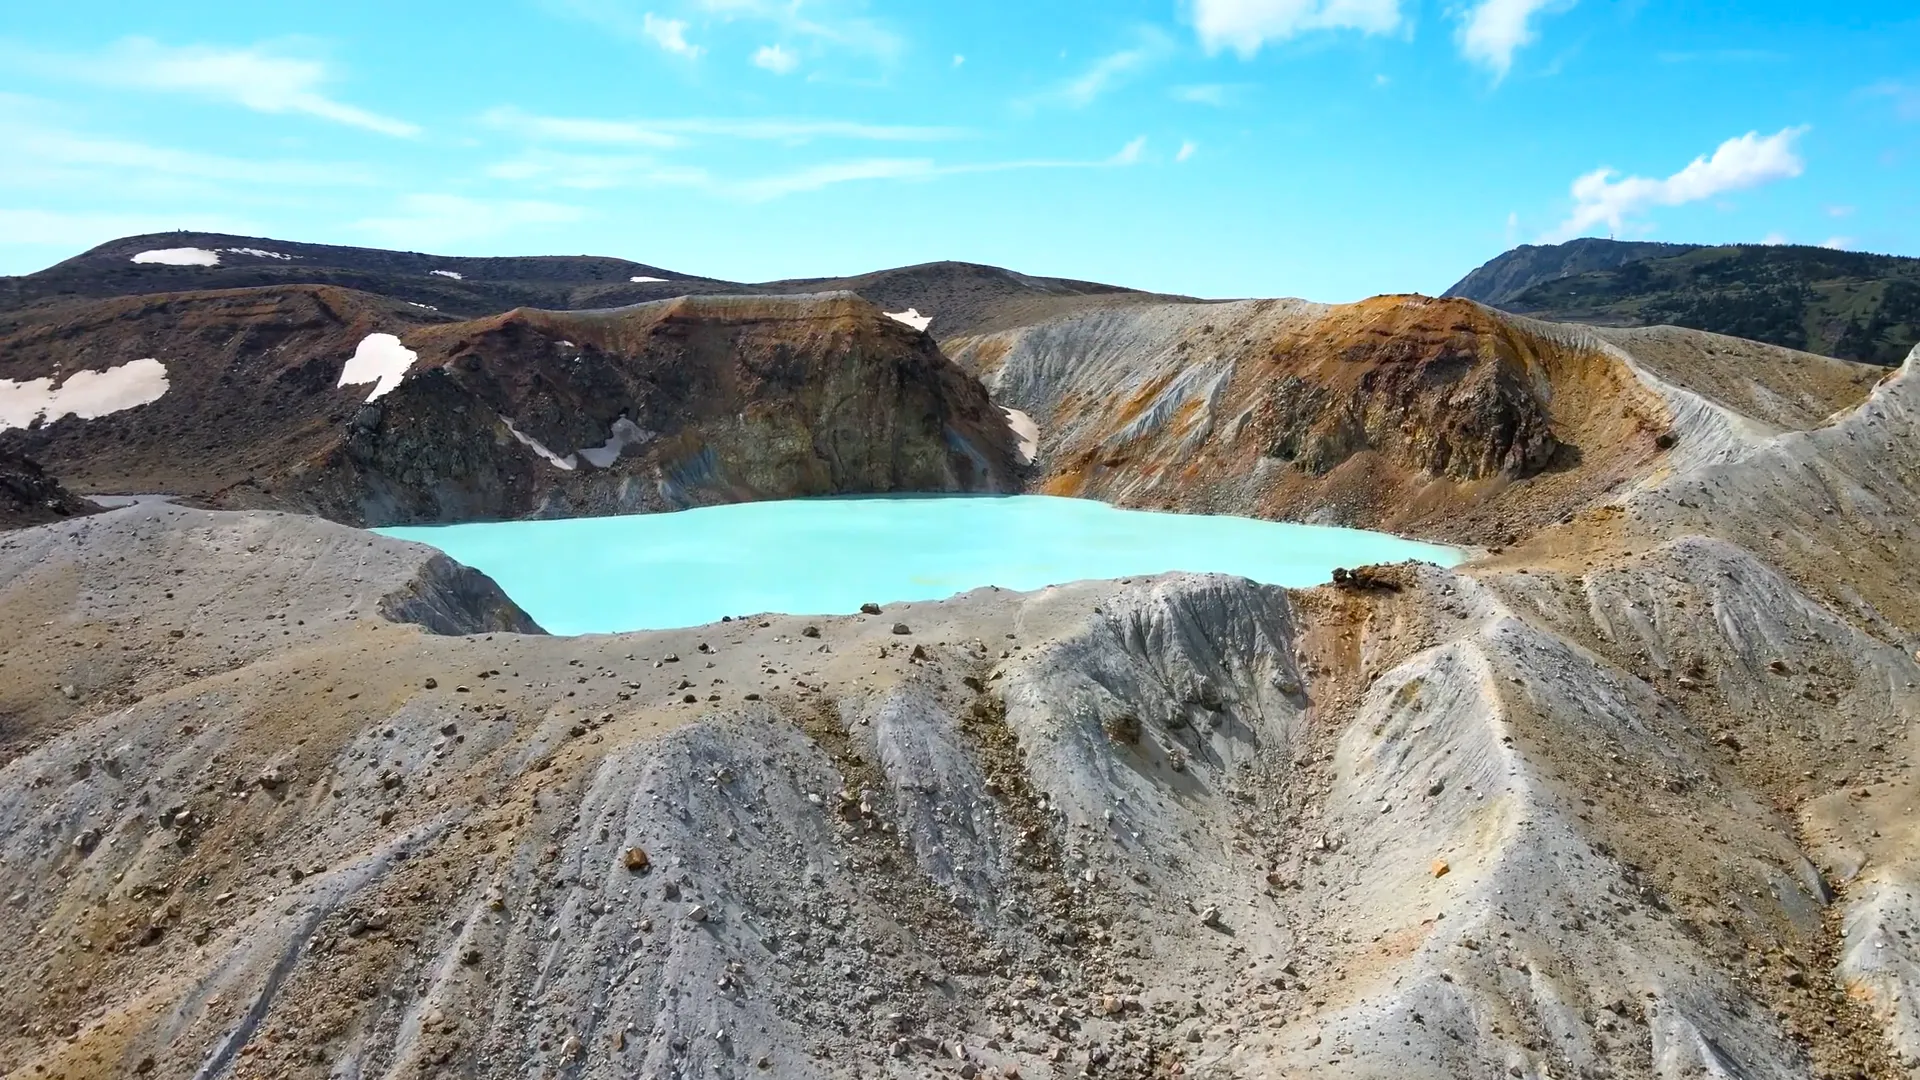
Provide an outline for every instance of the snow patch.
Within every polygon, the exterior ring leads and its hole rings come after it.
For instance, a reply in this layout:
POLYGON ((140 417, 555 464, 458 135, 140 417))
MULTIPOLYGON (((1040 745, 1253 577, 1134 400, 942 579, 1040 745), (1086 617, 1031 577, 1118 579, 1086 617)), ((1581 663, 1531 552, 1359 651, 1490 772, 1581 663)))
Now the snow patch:
POLYGON ((1039 434, 1038 425, 1027 412, 1008 407, 1002 407, 1010 426, 1018 441, 1018 451, 1021 464, 1032 464, 1037 453, 1039 434))
POLYGON ((247 255, 259 258, 290 261, 298 257, 293 255, 273 252, 255 248, 236 247, 230 248, 218 249, 222 252, 247 255))
POLYGON ((652 433, 646 431, 624 416, 613 421, 609 440, 600 447, 583 448, 578 451, 578 456, 592 466, 602 469, 612 467, 626 447, 644 443, 654 437, 652 433))
POLYGON ((365 400, 371 402, 388 393, 400 384, 406 372, 417 359, 417 354, 403 345, 397 336, 387 333, 373 333, 363 338, 341 372, 337 387, 374 383, 374 388, 365 400))
POLYGON ((456 280, 464 280, 464 275, 458 272, 449 270, 433 270, 428 272, 433 275, 440 276, 456 280))
POLYGON ((158 401, 170 387, 164 363, 148 357, 102 370, 82 370, 69 375, 56 389, 51 376, 22 382, 0 379, 0 430, 29 427, 36 419, 52 422, 71 414, 80 419, 91 419, 158 401))
POLYGON ((631 283, 661 283, 670 280, 664 278, 644 276, 633 276, 629 278, 631 283))
POLYGON ((220 257, 218 252, 199 248, 173 248, 144 251, 132 256, 130 261, 137 264, 154 264, 176 266, 197 266, 208 267, 220 265, 220 257))
POLYGON ((416 302, 408 301, 406 303, 416 307, 431 311, 438 311, 439 309, 434 306, 416 302))
POLYGON ((919 313, 916 308, 910 308, 903 312, 893 313, 884 313, 887 317, 920 331, 926 331, 932 320, 932 316, 924 316, 919 313))
POLYGON ((555 467, 564 471, 575 471, 578 463, 575 455, 570 454, 563 458, 555 454, 535 438, 519 431, 511 419, 501 416, 501 421, 516 440, 533 450, 555 467))

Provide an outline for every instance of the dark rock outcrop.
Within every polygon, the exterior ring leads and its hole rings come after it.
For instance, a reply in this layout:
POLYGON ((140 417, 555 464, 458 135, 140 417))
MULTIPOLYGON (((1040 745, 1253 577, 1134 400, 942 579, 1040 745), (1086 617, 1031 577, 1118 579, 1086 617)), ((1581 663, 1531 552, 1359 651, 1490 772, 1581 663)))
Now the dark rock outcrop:
POLYGON ((88 500, 71 494, 35 462, 17 452, 0 449, 0 529, 30 526, 95 512, 102 508, 88 500))
POLYGON ((339 445, 308 475, 287 478, 291 499, 337 519, 381 524, 668 510, 715 503, 848 493, 1017 491, 1013 435, 981 386, 946 360, 927 336, 898 324, 851 294, 800 297, 686 298, 609 311, 569 313, 519 310, 484 320, 424 329, 406 339, 420 357, 399 387, 358 410, 339 445))

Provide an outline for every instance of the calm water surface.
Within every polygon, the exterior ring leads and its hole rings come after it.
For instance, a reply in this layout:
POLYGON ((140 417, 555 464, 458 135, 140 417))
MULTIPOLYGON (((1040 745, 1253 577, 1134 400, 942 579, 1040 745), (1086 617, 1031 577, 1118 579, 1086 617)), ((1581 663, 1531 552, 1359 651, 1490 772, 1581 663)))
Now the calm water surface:
POLYGON ((1027 590, 1078 580, 1137 576, 1177 570, 1230 573, 1274 585, 1305 586, 1327 581, 1333 567, 1418 559, 1451 566, 1462 558, 1456 550, 1372 532, 1245 519, 1122 510, 1095 501, 1038 496, 838 498, 745 503, 662 514, 381 529, 383 535, 425 543, 489 575, 550 633, 573 634, 693 626, 756 613, 830 614, 855 612, 862 603, 938 599, 987 585, 1027 590))

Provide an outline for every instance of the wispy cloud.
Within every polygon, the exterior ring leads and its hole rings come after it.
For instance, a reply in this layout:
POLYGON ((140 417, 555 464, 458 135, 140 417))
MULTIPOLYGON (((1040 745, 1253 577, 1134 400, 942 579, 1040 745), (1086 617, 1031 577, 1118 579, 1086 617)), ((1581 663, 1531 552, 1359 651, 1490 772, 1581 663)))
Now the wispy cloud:
POLYGON ((716 183, 715 192, 748 201, 763 201, 852 181, 891 180, 926 181, 948 176, 1028 170, 1093 169, 1132 166, 1142 161, 1146 140, 1143 136, 1131 141, 1112 157, 1097 160, 1039 159, 943 164, 927 159, 876 159, 818 164, 786 173, 742 181, 716 183))
POLYGON ((799 66, 799 57, 793 52, 778 44, 760 47, 753 55, 752 60, 753 65, 774 73, 783 75, 792 73, 799 66))
POLYGON ((1367 34, 1384 34, 1396 30, 1402 22, 1399 0, 1192 0, 1191 19, 1202 46, 1211 54, 1230 49, 1244 58, 1252 58, 1267 41, 1283 41, 1307 32, 1326 30, 1352 30, 1367 34))
POLYGON ((1833 250, 1850 250, 1856 246, 1857 242, 1855 238, 1844 236, 1833 236, 1824 241, 1820 246, 1833 250))
POLYGON ((1081 71, 1044 92, 1018 103, 1028 107, 1043 104, 1061 104, 1076 108, 1088 106, 1105 94, 1125 84, 1172 52, 1173 41, 1163 32, 1152 27, 1139 30, 1137 44, 1101 56, 1081 71))
POLYGON ((1920 83, 1909 82, 1895 79, 1885 79, 1866 87, 1862 92, 1867 97, 1883 97, 1892 101, 1896 114, 1904 119, 1920 120, 1920 83))
MULTIPOLYGON (((644 155, 570 155, 537 151, 488 168, 490 177, 558 189, 595 189, 619 187, 682 187, 737 201, 763 202, 846 183, 868 181, 925 181, 948 176, 1028 170, 1105 168, 1131 166, 1143 161, 1147 138, 1142 136, 1126 144, 1114 156, 1098 159, 1020 159, 1000 161, 942 163, 930 158, 883 157, 821 162, 781 172, 746 178, 727 178, 698 167, 672 165, 644 155)), ((455 216, 452 210, 425 216, 455 216)))
POLYGON ((0 158, 0 187, 66 189, 78 186, 97 186, 122 191, 154 185, 154 181, 169 179, 213 182, 222 187, 237 183, 278 187, 363 185, 375 182, 370 170, 354 163, 245 159, 200 153, 58 127, 31 116, 18 99, 0 99, 0 142, 9 152, 0 158))
POLYGON ((447 194, 416 194, 403 197, 393 214, 362 218, 352 224, 351 229, 386 245, 419 249, 449 246, 508 233, 526 226, 574 223, 586 216, 582 207, 544 201, 483 199, 447 194))
POLYGON ((1787 245, 1791 242, 1786 235, 1779 231, 1769 232, 1760 242, 1764 246, 1783 246, 1787 245))
POLYGON ((695 21, 710 31, 714 23, 759 22, 771 26, 784 40, 809 42, 846 53, 890 61, 902 53, 902 38, 881 22, 853 12, 843 0, 818 0, 803 7, 797 0, 543 0, 548 9, 586 21, 625 38, 651 43, 683 55, 695 55, 704 50, 684 40, 695 21), (656 29, 670 24, 677 28, 672 36, 692 52, 682 52, 656 34, 656 29))
POLYGON ((1829 217, 1838 218, 1843 218, 1851 216, 1856 212, 1856 207, 1849 205, 1832 205, 1825 208, 1829 217))
POLYGON ((228 234, 251 235, 266 231, 257 224, 223 214, 207 214, 195 212, 125 213, 72 213, 34 209, 0 208, 0 246, 19 245, 56 245, 67 248, 86 248, 117 237, 184 229, 228 234))
POLYGON ((1786 62, 1792 58, 1789 54, 1772 50, 1731 48, 1722 48, 1692 51, 1665 51, 1655 54, 1660 62, 1670 64, 1707 63, 1763 63, 1786 62))
POLYGON ((610 145, 642 145, 665 149, 686 144, 691 137, 700 136, 795 143, 832 139, 860 141, 931 142, 965 138, 969 133, 962 129, 926 126, 876 124, 854 121, 783 118, 695 118, 617 119, 557 117, 532 114, 513 107, 497 107, 481 116, 489 126, 539 140, 610 145))
POLYGON ((669 53, 691 59, 696 59, 704 52, 703 48, 689 43, 685 36, 689 24, 684 20, 661 17, 650 11, 644 13, 640 24, 642 34, 663 50, 669 53))
POLYGON ((1143 134, 1130 141, 1110 159, 1110 164, 1121 165, 1130 165, 1139 163, 1143 158, 1148 139, 1143 134))
POLYGON ((1198 146, 1192 139, 1183 142, 1176 154, 1174 160, 1180 163, 1190 160, 1198 152, 1198 146))
POLYGON ((1601 168, 1576 179, 1571 190, 1575 205, 1571 216, 1547 237, 1549 243, 1577 237, 1602 224, 1617 233, 1625 229, 1628 219, 1656 207, 1678 206, 1801 175, 1805 164, 1793 148, 1794 141, 1809 129, 1803 126, 1785 129, 1767 137, 1754 132, 1723 142, 1712 155, 1699 157, 1677 173, 1663 179, 1620 175, 1612 168, 1601 168))
POLYGON ((1233 88, 1224 84, 1212 83, 1208 84, 1182 85, 1171 88, 1169 94, 1174 100, 1187 103, 1223 107, 1228 103, 1230 93, 1233 88))
POLYGON ((237 105, 264 114, 303 115, 392 136, 411 137, 421 130, 415 124, 341 102, 320 91, 334 76, 325 62, 283 54, 265 46, 234 48, 201 45, 169 46, 147 38, 135 37, 121 40, 98 54, 60 54, 0 45, 0 56, 16 67, 49 77, 72 79, 102 86, 186 94, 237 105))
POLYGON ((700 167, 668 163, 647 155, 623 154, 574 154, 535 149, 513 158, 488 166, 484 172, 492 178, 571 190, 606 190, 643 184, 661 186, 709 187, 713 181, 710 172, 700 167))
POLYGON ((1489 69, 1498 81, 1509 73, 1515 52, 1538 39, 1538 33, 1533 24, 1535 16, 1543 12, 1571 8, 1577 0, 1481 0, 1464 14, 1458 37, 1459 46, 1464 57, 1489 69))

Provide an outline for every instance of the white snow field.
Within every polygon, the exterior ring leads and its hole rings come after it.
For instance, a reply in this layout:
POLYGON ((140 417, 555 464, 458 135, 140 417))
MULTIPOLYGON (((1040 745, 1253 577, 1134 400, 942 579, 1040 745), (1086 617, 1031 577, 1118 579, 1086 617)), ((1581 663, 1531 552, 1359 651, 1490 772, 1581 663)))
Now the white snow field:
POLYGON ((211 250, 189 247, 184 248, 160 249, 145 251, 133 255, 130 261, 137 264, 154 264, 176 266, 193 266, 208 267, 220 265, 219 253, 211 250))
POLYGON ((920 331, 926 331, 932 320, 932 315, 921 315, 916 308, 910 308, 903 312, 894 313, 890 312, 884 313, 887 317, 920 331))
POLYGON ((51 376, 21 382, 0 379, 0 430, 29 427, 37 418, 51 423, 69 415, 88 420, 150 403, 164 396, 169 384, 165 365, 156 359, 146 358, 101 370, 81 370, 70 375, 56 389, 51 376))
POLYGON ((396 335, 385 333, 373 333, 363 338, 344 367, 336 385, 340 387, 373 383, 374 387, 365 400, 371 402, 386 394, 399 385, 407 371, 417 359, 417 354, 403 345, 396 335))
POLYGON ((437 270, 428 271, 430 274, 444 277, 456 280, 464 280, 464 275, 459 272, 448 270, 437 270))

